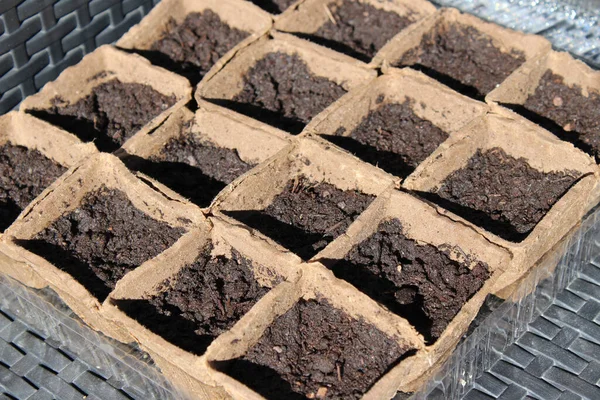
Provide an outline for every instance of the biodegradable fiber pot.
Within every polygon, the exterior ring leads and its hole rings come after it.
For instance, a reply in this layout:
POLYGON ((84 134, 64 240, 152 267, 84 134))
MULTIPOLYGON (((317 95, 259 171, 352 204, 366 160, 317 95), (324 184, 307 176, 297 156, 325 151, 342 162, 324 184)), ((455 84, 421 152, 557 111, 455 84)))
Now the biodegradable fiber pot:
POLYGON ((0 143, 3 155, 3 178, 1 182, 0 189, 4 194, 1 206, 0 233, 13 222, 21 211, 38 195, 68 168, 96 152, 95 147, 91 144, 83 144, 76 137, 53 126, 24 113, 10 112, 0 118, 0 143))
POLYGON ((187 103, 191 98, 191 87, 188 81, 184 78, 152 65, 140 55, 128 54, 106 45, 85 56, 77 65, 68 68, 54 81, 49 83, 37 94, 27 97, 21 104, 20 109, 41 118, 66 127, 74 134, 85 141, 93 141, 102 151, 114 151, 136 132, 148 132, 157 126, 173 112, 187 103))
POLYGON ((214 339, 239 321, 243 321, 254 313, 254 304, 271 298, 270 289, 284 280, 297 281, 298 265, 295 258, 279 254, 267 244, 251 236, 248 231, 234 227, 216 218, 212 218, 206 223, 200 224, 173 247, 129 274, 119 282, 107 301, 103 305, 102 314, 129 332, 145 350, 151 354, 159 366, 172 381, 186 382, 185 388, 190 394, 203 399, 212 399, 215 383, 209 373, 204 353, 214 339))
POLYGON ((495 290, 503 297, 510 294, 510 286, 531 267, 578 223, 585 213, 598 202, 598 168, 589 156, 521 117, 501 107, 493 106, 492 112, 470 124, 444 143, 403 182, 404 187, 437 204, 438 211, 454 220, 471 226, 491 241, 509 250, 513 256, 513 263, 500 280, 495 290), (486 193, 485 201, 479 205, 477 191, 486 193), (461 190, 461 180, 469 185, 461 190), (519 173, 511 172, 511 167, 519 173))
POLYGON ((563 140, 570 142, 587 153, 595 157, 600 162, 600 72, 593 69, 566 53, 552 51, 541 57, 535 58, 521 66, 506 81, 487 96, 486 101, 500 103, 509 107, 547 129, 563 140))
POLYGON ((383 45, 396 34, 411 24, 434 12, 436 7, 425 1, 412 1, 396 0, 383 3, 378 1, 367 0, 359 1, 330 0, 326 1, 316 0, 307 0, 295 7, 290 8, 277 19, 274 26, 277 30, 294 34, 305 38, 314 42, 368 62, 383 45))
POLYGON ((166 185, 201 207, 209 206, 215 196, 233 180, 273 155, 288 144, 290 136, 281 131, 224 108, 205 102, 201 102, 195 114, 185 108, 180 109, 169 117, 167 121, 151 133, 143 132, 135 135, 119 150, 118 154, 130 168, 137 170, 166 185))
POLYGON ((298 134, 315 116, 347 91, 369 81, 376 76, 376 72, 361 62, 341 54, 287 34, 273 32, 270 36, 266 35, 247 47, 239 50, 226 66, 213 75, 209 75, 198 86, 195 96, 198 101, 202 99, 228 107, 291 133, 298 134))
POLYGON ((352 153, 362 160, 370 163, 400 178, 406 177, 453 132, 458 130, 474 119, 483 115, 489 109, 485 104, 468 98, 457 93, 419 72, 407 68, 403 69, 387 68, 384 74, 368 84, 352 90, 320 114, 306 127, 305 132, 319 135, 352 153))
POLYGON ((489 241, 469 227, 457 223, 439 212, 432 206, 409 194, 390 188, 378 197, 371 205, 350 227, 345 235, 341 236, 314 259, 331 269, 336 276, 377 301, 399 316, 407 319, 419 333, 426 346, 413 357, 409 367, 401 363, 382 378, 381 382, 369 392, 375 398, 391 398, 397 389, 408 392, 418 389, 446 359, 463 336, 487 296, 493 289, 506 268, 510 266, 512 257, 509 251, 489 241), (386 269, 393 260, 398 260, 397 271, 386 269))
POLYGON ((411 26, 397 35, 384 46, 372 61, 373 65, 410 66, 420 69, 435 78, 463 93, 481 99, 503 81, 515 70, 526 61, 550 51, 551 47, 550 43, 540 36, 525 34, 501 27, 495 24, 485 22, 476 17, 461 13, 455 9, 442 9, 434 14, 411 26))
MULTIPOLYGON (((304 264, 302 280, 295 284, 283 283, 271 292, 272 296, 264 299, 255 306, 253 313, 215 341, 206 355, 216 382, 221 385, 236 399, 265 399, 260 393, 271 392, 287 398, 322 398, 327 391, 333 397, 355 398, 378 398, 379 389, 378 376, 404 356, 405 360, 398 366, 406 372, 413 364, 409 355, 423 347, 421 339, 406 321, 389 313, 345 283, 337 280, 319 264, 304 264), (294 370, 321 369, 324 373, 298 377, 298 382, 289 381, 295 372, 287 373, 286 365, 294 370), (363 361, 370 364, 369 371, 360 378, 355 370, 358 350, 363 361), (268 379, 257 380, 253 371, 266 367, 268 379), (340 356, 346 356, 345 370, 335 366, 340 356), (297 341, 312 350, 309 354, 296 347, 297 341), (303 318, 297 314, 307 307, 313 309, 303 318), (370 389, 374 394, 363 397, 359 392, 364 393, 370 389), (329 344, 326 349, 319 347, 319 341, 329 344), (268 359, 281 360, 280 364, 274 365, 268 359), (382 345, 364 348, 375 341, 382 345), (346 352, 340 355, 340 344, 346 352), (290 385, 295 385, 296 391, 290 391, 290 385), (295 333, 289 336, 285 340, 287 331, 295 333), (320 316, 323 320, 307 319, 320 316), (369 339, 363 336, 366 329, 369 339), (369 357, 362 358, 365 353, 369 353, 369 357), (346 385, 355 388, 348 391, 346 385), (339 326, 341 320, 347 325, 339 326)), ((382 393, 391 394, 391 389, 382 393)))
POLYGON ((204 218, 200 210, 174 193, 158 192, 134 176, 116 157, 105 154, 98 154, 72 168, 24 210, 18 220, 7 230, 2 238, 3 252, 43 278, 48 286, 57 292, 70 308, 93 328, 121 341, 129 341, 129 335, 99 315, 100 305, 118 279, 172 245, 192 227, 204 218))
MULTIPOLYGON (((0 118, 0 144, 5 150, 5 163, 2 168, 7 168, 0 190, 4 192, 4 203, 0 204, 3 225, 0 229, 0 235, 11 223, 15 221, 23 209, 37 196, 43 197, 45 192, 51 191, 51 184, 68 168, 96 153, 96 148, 91 144, 81 143, 76 137, 53 126, 24 113, 10 112, 0 118)), ((6 255, 2 255, 0 270, 30 287, 44 287, 44 280, 24 264, 18 263, 6 255)), ((3 246, 0 242, 0 254, 3 246)))
POLYGON ((324 248, 336 237, 342 234, 350 224, 368 205, 376 196, 396 183, 393 177, 341 151, 319 138, 301 138, 235 181, 215 199, 210 212, 223 217, 234 223, 252 227, 255 234, 266 239, 281 252, 291 251, 301 258, 308 260, 324 248))
POLYGON ((189 78, 193 83, 197 83, 212 67, 216 70, 225 65, 235 52, 235 48, 244 46, 269 30, 272 24, 272 19, 270 15, 249 2, 243 2, 228 0, 164 0, 154 7, 152 11, 138 24, 133 27, 117 42, 116 46, 123 49, 131 50, 145 56, 155 63, 189 78))

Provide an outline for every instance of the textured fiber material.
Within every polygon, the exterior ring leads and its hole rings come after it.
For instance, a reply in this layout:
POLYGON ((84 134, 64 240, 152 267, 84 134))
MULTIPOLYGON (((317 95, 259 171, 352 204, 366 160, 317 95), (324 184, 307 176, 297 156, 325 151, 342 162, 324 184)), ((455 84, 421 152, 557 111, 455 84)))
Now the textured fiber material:
POLYGON ((0 3, 0 115, 5 113, 16 107, 25 97, 36 92, 46 83, 56 78, 62 70, 80 61, 83 56, 101 45, 115 42, 132 26, 141 20, 159 0, 124 0, 120 1, 98 0, 85 1, 81 0, 7 0, 0 3))
MULTIPOLYGON (((474 387, 466 393, 467 398, 599 398, 600 367, 594 357, 600 348, 600 298, 597 266, 588 266, 571 286, 560 294, 543 316, 533 321, 522 334, 516 335, 515 343, 503 348, 499 360, 490 365, 487 372, 475 380, 474 387)), ((101 44, 113 42, 150 10, 156 0, 2 0, 0 6, 0 114, 17 106, 24 97, 39 90, 46 82, 56 78, 62 69, 77 62, 86 54, 101 44)), ((39 326, 31 324, 32 312, 29 304, 22 303, 2 309, 11 296, 0 290, 0 383, 0 398, 111 398, 130 399, 174 398, 164 392, 145 391, 130 383, 136 380, 146 382, 135 367, 125 371, 124 365, 102 351, 91 352, 89 347, 76 345, 77 339, 64 340, 66 334, 60 331, 60 324, 49 327, 47 320, 39 326)), ((517 28, 545 34, 557 44, 560 38, 556 33, 566 26, 575 32, 584 32, 584 42, 590 44, 586 50, 581 41, 564 42, 563 47, 585 57, 598 60, 597 23, 586 30, 585 25, 569 24, 570 18, 557 19, 558 13, 548 13, 537 18, 523 18, 533 22, 544 20, 545 24, 539 29, 522 26, 517 28)), ((104 346, 106 351, 114 352, 118 345, 112 344, 104 346)), ((462 379, 452 379, 452 386, 462 386, 462 379)), ((432 397, 438 394, 445 391, 432 391, 432 397)), ((510 25, 510 20, 498 23, 510 25)), ((552 2, 541 0, 544 5, 552 2)))

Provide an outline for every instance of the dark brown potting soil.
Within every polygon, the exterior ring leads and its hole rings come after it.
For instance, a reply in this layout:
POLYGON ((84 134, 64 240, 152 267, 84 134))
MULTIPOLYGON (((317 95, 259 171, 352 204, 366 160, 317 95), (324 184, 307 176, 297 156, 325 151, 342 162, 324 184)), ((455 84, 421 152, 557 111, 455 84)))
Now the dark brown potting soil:
POLYGON ((600 92, 591 91, 587 97, 582 94, 582 88, 578 85, 568 86, 564 81, 563 77, 547 70, 542 77, 534 94, 528 97, 524 105, 525 108, 555 123, 559 129, 548 128, 562 139, 570 142, 595 157, 600 162, 600 92))
POLYGON ((254 166, 243 161, 236 150, 232 149, 217 147, 208 142, 201 141, 197 136, 191 135, 181 135, 170 140, 161 151, 157 159, 164 161, 182 163, 186 163, 193 167, 200 169, 204 174, 211 177, 224 184, 228 184, 254 166))
MULTIPOLYGON (((116 303, 125 312, 151 330, 181 348, 198 355, 203 354, 213 339, 233 326, 261 298, 266 294, 269 289, 260 285, 255 278, 252 262, 233 249, 230 258, 222 255, 211 256, 212 247, 208 247, 193 263, 183 268, 172 278, 162 283, 160 293, 146 300, 121 300, 116 303)), ((274 276, 273 284, 280 280, 274 276)))
POLYGON ((183 22, 178 25, 173 18, 168 22, 162 37, 152 44, 149 52, 145 52, 152 62, 185 76, 196 85, 215 63, 237 44, 247 37, 249 33, 231 27, 220 19, 219 15, 208 8, 201 13, 195 12, 188 14, 183 22))
POLYGON ((233 360, 224 367, 224 371, 270 400, 289 399, 358 399, 389 369, 405 355, 409 355, 411 349, 399 346, 394 340, 367 322, 355 319, 339 309, 333 307, 325 300, 302 300, 274 321, 255 345, 240 359, 233 360))
POLYGON ((229 211, 228 214, 266 235, 307 261, 337 237, 345 232, 349 226, 367 207, 376 197, 353 190, 343 191, 326 182, 313 182, 302 175, 288 182, 281 194, 277 195, 269 206, 263 210, 255 211, 229 211))
POLYGON ((533 169, 524 158, 517 159, 507 154, 500 147, 484 151, 478 150, 464 167, 451 173, 441 184, 435 193, 437 202, 442 206, 470 221, 507 240, 518 242, 523 240, 551 208, 576 181, 582 175, 576 171, 565 171, 546 173, 533 169))
POLYGON ((489 277, 488 267, 485 263, 470 259, 460 262, 450 259, 448 249, 440 249, 428 244, 420 244, 404 235, 400 221, 393 219, 380 224, 375 233, 360 243, 354 246, 345 258, 335 263, 327 261, 336 276, 347 281, 395 313, 407 319, 425 338, 427 342, 434 343, 461 308, 482 286, 489 277))
POLYGON ((384 10, 362 2, 346 0, 340 3, 335 2, 324 6, 330 15, 329 20, 311 35, 301 35, 317 43, 357 58, 368 63, 376 53, 396 34, 413 22, 410 15, 402 16, 394 12, 384 10))
POLYGON ((218 147, 207 141, 202 140, 190 132, 188 128, 184 127, 180 135, 170 139, 160 153, 147 160, 130 156, 125 162, 132 169, 140 171, 157 180, 201 207, 205 207, 209 205, 217 194, 228 184, 236 178, 252 168, 254 164, 247 163, 240 158, 236 150, 218 147))
POLYGON ((436 79, 462 93, 477 98, 481 98, 490 92, 525 61, 525 54, 520 51, 512 50, 508 53, 503 52, 493 44, 491 38, 473 27, 454 23, 448 26, 439 24, 430 32, 424 35, 419 46, 407 52, 399 62, 397 66, 414 66, 436 79))
POLYGON ((47 187, 66 171, 66 168, 48 158, 37 150, 24 147, 6 142, 0 146, 0 232, 4 231, 18 216, 25 207, 47 187))
POLYGON ((79 206, 74 210, 64 214, 32 239, 20 243, 27 249, 43 257, 51 263, 71 275, 102 302, 119 279, 127 273, 168 248, 184 233, 184 229, 171 227, 163 222, 155 220, 136 208, 122 191, 103 187, 86 195, 79 206))
POLYGON ((400 177, 406 177, 447 138, 448 134, 429 121, 418 117, 413 110, 413 100, 407 100, 403 103, 390 103, 382 105, 370 112, 352 132, 349 136, 341 136, 345 131, 344 127, 337 130, 336 136, 328 136, 327 139, 339 145, 365 161, 377 166, 390 173, 400 177))
POLYGON ((248 70, 244 77, 244 88, 231 101, 222 103, 242 113, 294 134, 298 134, 311 119, 346 92, 342 87, 327 78, 316 76, 310 71, 304 60, 297 54, 290 55, 282 52, 273 52, 267 54, 248 70))
POLYGON ((251 2, 264 10, 273 14, 280 14, 288 8, 298 0, 251 0, 251 2))
POLYGON ((77 135, 84 142, 94 141, 99 150, 107 152, 115 150, 140 129, 154 118, 176 103, 176 95, 166 96, 158 92, 148 85, 136 83, 123 83, 115 78, 93 88, 91 93, 71 105, 59 97, 54 98, 52 107, 45 110, 29 110, 32 114, 77 135))

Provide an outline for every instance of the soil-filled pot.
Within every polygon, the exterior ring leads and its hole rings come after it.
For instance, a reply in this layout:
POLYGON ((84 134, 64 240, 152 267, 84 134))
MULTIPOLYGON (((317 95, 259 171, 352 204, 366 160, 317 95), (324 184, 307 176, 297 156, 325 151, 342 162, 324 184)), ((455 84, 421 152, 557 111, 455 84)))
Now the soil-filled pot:
POLYGON ((314 256, 336 238, 344 233, 349 225, 360 215, 376 197, 395 182, 393 177, 359 160, 318 138, 301 138, 236 181, 214 201, 211 211, 228 217, 252 228, 258 236, 268 238, 274 246, 282 251, 290 251, 306 261, 314 256), (322 156, 327 150, 327 157, 322 156))
POLYGON ((103 315, 125 329, 151 354, 158 356, 159 364, 171 365, 171 376, 180 381, 184 376, 195 382, 195 386, 186 384, 187 391, 204 399, 211 399, 210 394, 216 384, 210 375, 204 354, 214 340, 232 328, 238 321, 246 319, 261 299, 269 299, 271 289, 285 280, 295 281, 298 277, 298 265, 295 258, 279 254, 263 242, 249 235, 247 231, 223 222, 217 218, 213 218, 193 230, 173 247, 141 267, 133 271, 120 281, 103 306, 103 315))
POLYGON ((455 9, 441 9, 436 13, 413 25, 397 35, 378 53, 373 61, 375 65, 387 64, 397 67, 409 66, 419 69, 434 78, 466 95, 481 99, 506 79, 509 75, 526 61, 551 50, 550 42, 540 36, 521 33, 486 22, 476 17, 461 13, 455 9))
POLYGON ((403 187, 436 204, 440 212, 458 221, 469 224, 491 241, 509 250, 513 255, 515 261, 499 282, 497 290, 507 287, 532 266, 577 224, 585 214, 598 200, 598 169, 593 159, 571 145, 561 141, 551 134, 510 111, 494 106, 492 112, 470 124, 442 145, 403 182, 403 187))
POLYGON ((144 56, 154 63, 188 78, 194 84, 200 81, 205 74, 213 67, 217 69, 224 65, 235 52, 234 48, 244 42, 251 41, 268 31, 272 24, 271 16, 250 3, 228 0, 164 0, 157 5, 141 22, 130 29, 117 43, 117 47, 135 52, 144 56))
POLYGON ((138 55, 125 53, 107 45, 100 47, 86 56, 76 65, 68 68, 54 81, 47 84, 40 92, 25 99, 21 104, 20 109, 73 133, 84 142, 92 142, 102 151, 112 152, 118 148, 137 132, 148 132, 157 126, 173 112, 191 100, 191 86, 185 78, 151 65, 149 61, 138 55))
POLYGON ((376 76, 376 72, 363 63, 352 58, 287 34, 279 33, 272 33, 261 38, 246 48, 240 49, 227 65, 213 75, 207 77, 199 84, 195 95, 197 100, 204 99, 227 107, 296 135, 319 113, 349 90, 367 82, 376 76))
POLYGON ((354 154, 361 159, 401 178, 405 178, 453 132, 458 130, 474 119, 483 115, 488 109, 486 104, 468 98, 457 93, 419 72, 409 69, 388 68, 385 74, 368 84, 351 91, 329 107, 309 124, 304 131, 316 134, 354 154))
POLYGON ((171 192, 160 192, 149 186, 133 175, 116 157, 106 154, 96 154, 83 163, 72 168, 24 210, 18 220, 7 230, 2 238, 4 252, 43 278, 80 317, 93 328, 101 331, 119 340, 126 340, 129 336, 99 315, 99 307, 119 280, 129 272, 155 257, 185 237, 187 231, 204 218, 200 209, 171 192))
POLYGON ((205 102, 201 102, 195 114, 184 107, 172 115, 165 123, 151 133, 140 133, 131 138, 118 154, 130 168, 141 172, 175 191, 201 207, 207 207, 218 193, 234 180, 274 154, 289 143, 290 136, 281 131, 224 108, 205 102))
POLYGON ((562 139, 571 143, 600 161, 600 72, 593 69, 566 53, 552 52, 528 62, 517 70, 501 85, 486 97, 486 101, 501 103, 540 125, 562 139))
POLYGON ((375 0, 352 1, 348 0, 306 0, 296 7, 290 8, 278 18, 274 26, 277 30, 294 34, 319 44, 333 49, 367 62, 394 36, 411 24, 434 12, 436 7, 425 1, 415 1, 395 0, 383 3, 375 0))

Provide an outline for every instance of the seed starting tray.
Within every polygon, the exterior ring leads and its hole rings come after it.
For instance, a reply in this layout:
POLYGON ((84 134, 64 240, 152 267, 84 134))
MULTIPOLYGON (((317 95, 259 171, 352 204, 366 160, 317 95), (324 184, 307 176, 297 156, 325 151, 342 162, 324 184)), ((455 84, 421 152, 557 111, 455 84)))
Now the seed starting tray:
MULTIPOLYGON (((599 73, 564 53, 555 52, 543 37, 514 32, 451 9, 438 9, 426 2, 281 2, 279 17, 239 0, 165 0, 118 42, 117 47, 101 46, 0 120, 6 182, 0 271, 33 288, 51 288, 89 327, 121 343, 135 342, 185 397, 258 399, 304 395, 309 398, 390 398, 394 396, 447 397, 472 396, 508 396, 520 391, 534 397, 595 394, 594 367, 576 345, 578 335, 589 341, 586 325, 555 337, 578 356, 553 357, 532 350, 539 336, 519 333, 548 307, 546 318, 562 311, 548 306, 579 267, 592 262, 589 235, 594 231, 600 186, 593 104, 600 102, 599 73), (506 358, 526 347, 538 358, 521 374, 506 358), (487 318, 481 317, 493 298, 506 300, 487 318), (383 21, 377 33, 370 19, 383 21)), ((132 354, 109 350, 108 361, 138 372, 137 386, 91 362, 71 374, 75 360, 50 333, 23 326, 10 311, 3 313, 3 345, 11 361, 1 363, 8 396, 56 396, 62 385, 72 396, 97 394, 101 388, 121 399, 159 390, 162 396, 180 396, 132 354), (56 386, 46 391, 40 384, 50 373, 56 386)), ((594 306, 582 308, 591 320, 594 306)), ((582 276, 595 276, 591 266, 582 276)))

